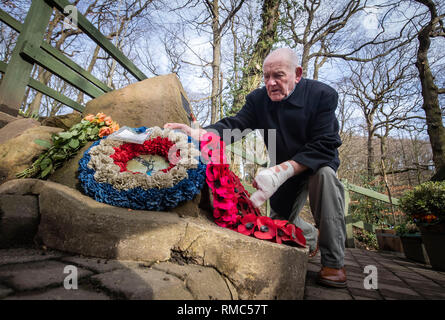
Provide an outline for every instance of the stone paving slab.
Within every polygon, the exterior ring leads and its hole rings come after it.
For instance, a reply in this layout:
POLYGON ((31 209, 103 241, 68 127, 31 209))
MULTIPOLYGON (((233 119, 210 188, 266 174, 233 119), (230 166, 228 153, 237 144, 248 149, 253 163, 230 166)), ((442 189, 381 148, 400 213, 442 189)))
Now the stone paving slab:
POLYGON ((63 287, 60 287, 36 293, 29 293, 21 294, 5 298, 4 300, 108 300, 112 299, 105 294, 99 291, 99 292, 82 288, 80 285, 77 289, 68 290, 63 287))
POLYGON ((120 298, 135 300, 181 300, 183 299, 190 300, 194 299, 191 293, 186 289, 182 280, 158 270, 150 269, 140 269, 121 269, 93 276, 92 279, 98 282, 101 286, 106 288, 111 292, 116 292, 120 298), (157 290, 152 290, 155 286, 157 290))
POLYGON ((347 277, 347 289, 336 289, 328 288, 318 285, 316 281, 317 274, 321 267, 319 254, 309 261, 305 292, 305 300, 391 300, 445 300, 445 273, 433 270, 429 266, 406 259, 403 254, 392 252, 369 251, 353 248, 355 249, 346 249, 345 256, 345 266, 347 277), (368 274, 363 273, 365 265, 374 265, 377 269, 377 289, 365 289, 364 282, 365 278, 368 274))
POLYGON ((78 256, 73 256, 69 257, 64 257, 59 260, 62 262, 64 262, 85 268, 93 271, 97 273, 103 273, 111 271, 118 269, 126 268, 127 264, 123 261, 110 260, 98 258, 93 258, 78 256))
MULTIPOLYGON (((55 251, 30 248, 0 249, 0 299, 11 300, 78 300, 140 299, 212 299, 214 288, 210 288, 204 292, 197 292, 199 276, 216 277, 216 272, 198 266, 187 270, 185 266, 173 265, 169 263, 149 264, 136 261, 110 260, 73 255, 55 251), (75 265, 78 269, 80 287, 76 290, 66 290, 63 286, 63 279, 68 275, 63 273, 63 268, 67 265, 75 265), (152 288, 161 288, 155 295, 152 288)), ((308 261, 304 298, 308 300, 445 300, 445 272, 433 271, 430 266, 408 260, 398 253, 370 251, 358 249, 347 249, 345 253, 345 265, 347 272, 347 288, 337 289, 325 287, 317 284, 317 274, 321 267, 319 254, 308 261), (364 284, 365 276, 364 267, 371 264, 377 266, 378 282, 378 289, 365 289, 364 284)), ((236 294, 231 293, 227 298, 237 298, 236 294)))
MULTIPOLYGON (((67 277, 68 273, 64 273, 64 269, 67 265, 60 262, 49 260, 51 261, 43 261, 27 263, 23 264, 7 265, 0 267, 0 280, 1 282, 18 291, 23 291, 37 289, 59 284, 63 284, 64 279, 67 277)), ((91 274, 91 272, 84 269, 78 269, 78 279, 91 274)))
POLYGON ((8 264, 13 264, 31 262, 39 261, 62 257, 64 254, 54 251, 29 248, 16 248, 12 249, 0 249, 0 266, 8 264))
POLYGON ((0 285, 0 299, 4 298, 5 297, 6 297, 12 293, 13 293, 13 290, 4 286, 0 285))

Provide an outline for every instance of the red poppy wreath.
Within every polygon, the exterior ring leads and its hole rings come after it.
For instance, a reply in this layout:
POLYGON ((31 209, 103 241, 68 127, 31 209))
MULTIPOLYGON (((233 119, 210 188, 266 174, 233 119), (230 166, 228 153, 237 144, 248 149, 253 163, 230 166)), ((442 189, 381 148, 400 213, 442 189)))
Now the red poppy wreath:
POLYGON ((206 174, 206 181, 212 193, 213 199, 213 214, 215 223, 220 226, 257 238, 274 242, 305 247, 306 241, 302 233, 302 230, 286 220, 275 220, 263 215, 262 217, 257 207, 256 209, 250 200, 250 195, 243 186, 238 178, 229 168, 224 152, 225 148, 225 144, 218 135, 209 132, 201 137, 201 155, 203 159, 207 161, 206 174))

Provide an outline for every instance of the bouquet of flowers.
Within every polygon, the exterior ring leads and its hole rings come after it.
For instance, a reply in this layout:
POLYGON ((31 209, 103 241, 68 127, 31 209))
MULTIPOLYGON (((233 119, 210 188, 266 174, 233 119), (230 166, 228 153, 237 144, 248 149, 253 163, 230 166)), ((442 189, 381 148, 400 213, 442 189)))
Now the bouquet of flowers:
POLYGON ((112 120, 111 116, 107 116, 103 113, 99 113, 95 115, 90 114, 73 126, 68 131, 59 133, 52 135, 52 146, 48 141, 40 140, 34 141, 38 144, 48 148, 45 152, 41 154, 31 167, 17 174, 17 178, 30 178, 34 177, 42 179, 46 177, 59 167, 67 160, 72 157, 89 141, 93 141, 119 130, 119 124, 112 120))

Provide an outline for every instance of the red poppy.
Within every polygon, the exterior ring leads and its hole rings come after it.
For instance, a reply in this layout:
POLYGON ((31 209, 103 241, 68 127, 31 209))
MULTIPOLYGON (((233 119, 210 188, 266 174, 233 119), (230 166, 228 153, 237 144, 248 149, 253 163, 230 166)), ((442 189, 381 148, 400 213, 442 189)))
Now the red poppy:
POLYGON ((206 161, 202 161, 205 163, 210 163, 211 161, 211 156, 212 158, 213 149, 209 146, 205 145, 201 147, 201 158, 206 161))
POLYGON ((275 224, 271 218, 266 216, 262 216, 257 218, 257 229, 259 229, 253 233, 255 237, 260 239, 271 240, 275 238, 277 232, 277 228, 275 224))
POLYGON ((212 181, 220 180, 222 176, 223 177, 226 176, 229 171, 229 166, 227 163, 226 165, 222 164, 216 165, 210 164, 207 166, 206 173, 206 179, 212 181))
POLYGON ((210 159, 213 164, 227 164, 227 159, 224 153, 223 149, 216 149, 215 151, 214 149, 211 155, 211 159, 210 159))
POLYGON ((257 225, 257 219, 258 217, 254 214, 248 214, 241 218, 241 221, 240 219, 241 224, 239 225, 238 226, 237 231, 245 235, 252 235, 254 232, 257 225))
POLYGON ((286 220, 281 220, 276 219, 274 222, 277 228, 276 242, 281 244, 282 242, 290 239, 289 231, 287 230, 286 226, 289 222, 286 220))
POLYGON ((215 164, 227 164, 227 160, 224 153, 225 147, 225 143, 221 140, 219 136, 211 132, 208 132, 201 137, 201 154, 202 158, 208 162, 215 164))
POLYGON ((238 208, 240 211, 242 215, 253 214, 259 216, 261 215, 259 209, 254 207, 252 203, 246 194, 242 193, 241 193, 239 194, 238 195, 238 208))
POLYGON ((225 210, 228 212, 238 212, 236 205, 236 203, 230 199, 226 199, 220 200, 215 198, 217 197, 214 197, 214 207, 217 208, 224 210, 225 210))
MULTIPOLYGON (((215 188, 214 194, 218 195, 219 197, 224 199, 227 200, 232 200, 230 201, 236 202, 237 197, 238 196, 234 193, 234 189, 233 188, 225 187, 218 187, 220 188, 215 188)), ((233 205, 235 205, 236 208, 236 203, 233 205)))
POLYGON ((224 143, 217 134, 214 133, 209 131, 210 132, 208 132, 201 136, 200 141, 201 147, 204 146, 208 145, 213 149, 217 148, 224 143))
POLYGON ((301 229, 290 223, 285 226, 282 230, 284 234, 281 238, 282 241, 292 241, 303 247, 307 246, 306 245, 306 240, 303 234, 301 229))
MULTIPOLYGON (((119 147, 115 148, 114 147, 115 153, 109 156, 114 160, 114 163, 120 167, 120 172, 127 171, 127 163, 132 159, 141 155, 149 154, 154 155, 158 155, 164 157, 168 162, 168 152, 173 145, 173 143, 167 138, 156 137, 156 138, 150 140, 146 140, 143 144, 125 143, 119 147)), ((168 172, 168 171, 176 165, 172 163, 169 163, 169 167, 160 171, 164 172, 168 172)))

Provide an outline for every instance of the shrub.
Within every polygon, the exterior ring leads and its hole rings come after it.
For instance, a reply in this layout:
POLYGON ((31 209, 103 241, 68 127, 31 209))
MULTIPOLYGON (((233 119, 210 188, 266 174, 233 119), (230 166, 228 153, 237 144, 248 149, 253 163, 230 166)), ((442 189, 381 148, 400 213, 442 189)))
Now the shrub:
POLYGON ((400 198, 399 206, 407 215, 410 219, 418 225, 423 224, 433 224, 443 222, 445 222, 445 181, 437 182, 428 181, 415 187, 414 189, 407 192, 400 198))
POLYGON ((410 221, 409 222, 403 223, 395 227, 396 234, 399 236, 403 236, 407 234, 414 234, 419 232, 417 225, 410 221))

